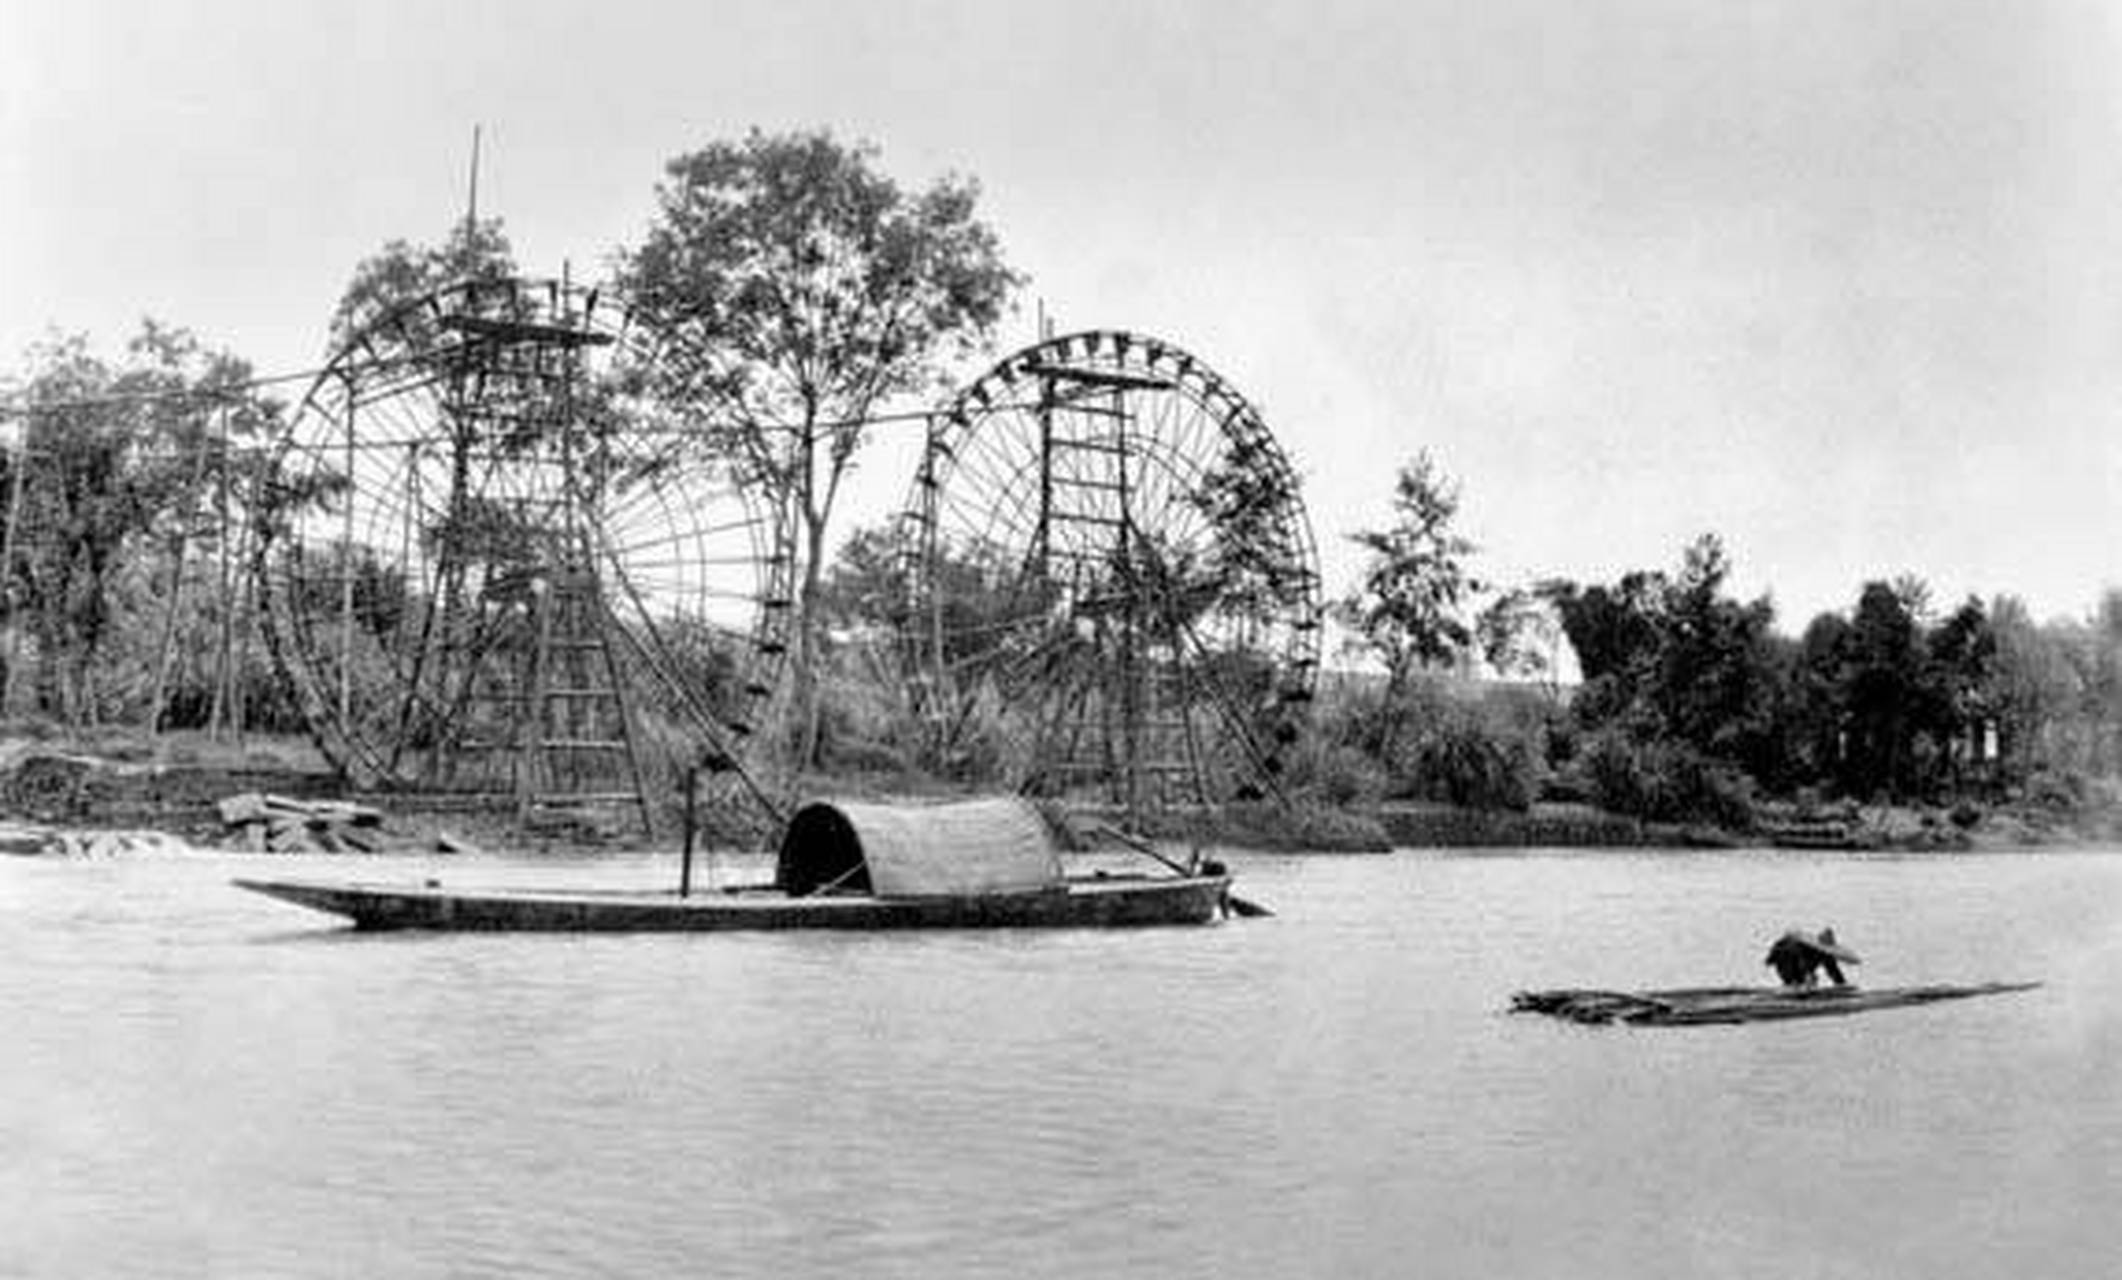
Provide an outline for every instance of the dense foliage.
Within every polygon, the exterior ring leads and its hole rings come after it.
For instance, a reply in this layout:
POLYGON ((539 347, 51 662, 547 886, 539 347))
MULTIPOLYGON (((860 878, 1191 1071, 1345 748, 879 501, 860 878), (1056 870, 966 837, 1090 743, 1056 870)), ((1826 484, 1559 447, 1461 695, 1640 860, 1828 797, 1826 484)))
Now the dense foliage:
POLYGON ((794 703, 810 726, 798 751, 807 762, 816 756, 818 638, 824 624, 819 604, 832 512, 875 409, 896 397, 934 393, 954 360, 984 349, 1020 280, 1002 260, 998 237, 977 215, 978 184, 951 176, 909 192, 878 167, 876 147, 843 143, 824 131, 770 134, 755 130, 739 142, 717 142, 672 160, 658 192, 658 215, 641 242, 621 253, 619 279, 630 293, 693 339, 701 364, 684 372, 687 394, 705 399, 720 427, 702 446, 738 459, 802 537, 798 548, 794 703))
POLYGON ((30 351, 11 447, 0 461, 0 499, 4 499, 6 629, 0 659, 0 700, 7 711, 85 727, 114 723, 204 727, 234 719, 240 703, 251 723, 278 723, 288 711, 263 661, 239 634, 241 508, 252 486, 256 443, 278 417, 279 406, 250 392, 250 365, 230 353, 210 349, 189 331, 148 320, 115 362, 96 353, 84 336, 54 338, 30 351))
POLYGON ((1747 828, 1762 799, 1945 803, 2026 797, 2080 805, 2122 776, 2122 592, 2110 592, 2090 621, 2036 624, 2016 598, 1969 599, 1940 616, 1922 582, 1907 578, 1862 583, 1848 611, 1820 614, 1794 639, 1779 633, 1771 599, 1735 600, 1726 588, 1732 565, 1721 539, 1706 534, 1684 549, 1676 570, 1638 569, 1605 584, 1552 580, 1484 596, 1465 564, 1476 548, 1452 530, 1459 493, 1425 453, 1400 472, 1393 497, 1395 525, 1355 536, 1372 553, 1363 580, 1339 609, 1356 651, 1384 668, 1375 684, 1353 676, 1322 706, 1314 741, 1300 759, 1301 780, 1322 798, 1337 802, 1401 798, 1518 809, 1539 795, 1592 801, 1611 811, 1658 821, 1747 828), (1583 681, 1565 695, 1536 636, 1550 621, 1566 636, 1583 681), (1468 679, 1484 663, 1492 680, 1468 679))

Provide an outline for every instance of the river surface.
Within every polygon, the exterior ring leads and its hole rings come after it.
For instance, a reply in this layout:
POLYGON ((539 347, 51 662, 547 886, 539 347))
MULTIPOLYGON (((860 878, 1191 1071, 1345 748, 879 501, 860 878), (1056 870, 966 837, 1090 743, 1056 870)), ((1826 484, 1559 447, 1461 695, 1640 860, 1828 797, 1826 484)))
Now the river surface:
POLYGON ((0 858, 0 1277, 890 1276, 2111 1277, 2122 1260, 2122 852, 1907 858, 1843 855, 1506 853, 1235 859, 1242 891, 1280 914, 1211 928, 1121 932, 589 937, 360 935, 226 884, 263 871, 516 882, 671 883, 670 862, 546 863, 214 857, 86 864, 0 858), (1764 944, 1789 924, 1836 927, 1870 986, 2040 978, 2031 993, 1809 1022, 1698 1029, 1585 1028, 1503 1011, 1516 988, 1759 983, 1764 944))

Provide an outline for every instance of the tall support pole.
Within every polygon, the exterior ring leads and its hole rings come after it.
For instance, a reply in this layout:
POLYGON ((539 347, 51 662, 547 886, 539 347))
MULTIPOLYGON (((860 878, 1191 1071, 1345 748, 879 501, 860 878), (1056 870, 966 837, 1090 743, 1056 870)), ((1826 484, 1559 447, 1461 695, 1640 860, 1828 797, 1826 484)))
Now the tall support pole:
POLYGON ((1049 574, 1053 496, 1055 382, 1050 376, 1040 379, 1039 401, 1037 410, 1040 436, 1039 503, 1033 540, 1033 563, 1031 568, 1035 581, 1044 582, 1049 574))
MULTIPOLYGON (((525 685, 514 719, 511 769, 515 791, 518 822, 527 826, 536 814, 541 788, 557 792, 564 782, 545 760, 544 742, 555 735, 546 722, 554 704, 550 694, 555 635, 556 613, 569 608, 574 584, 564 581, 556 583, 549 574, 533 578, 526 600, 533 639, 525 685)), ((563 565, 560 575, 568 573, 563 565)))
POLYGON ((1139 826, 1139 779, 1141 722, 1138 617, 1142 587, 1139 577, 1140 565, 1134 551, 1135 533, 1133 525, 1131 482, 1129 471, 1128 409, 1124 390, 1115 388, 1112 395, 1115 442, 1114 453, 1118 508, 1116 572, 1125 576, 1119 595, 1121 611, 1120 693, 1122 738, 1120 767, 1124 809, 1129 821, 1139 826))
POLYGON ((247 485, 239 497, 231 487, 231 506, 241 505, 241 515, 235 517, 238 545, 233 586, 230 595, 232 646, 222 700, 225 717, 240 745, 247 732, 245 671, 250 670, 254 644, 261 640, 258 625, 258 567, 264 550, 259 522, 265 502, 263 492, 267 481, 263 450, 254 445, 245 450, 247 485))
POLYGON ((26 475, 31 455, 29 438, 35 410, 32 405, 22 416, 20 438, 15 442, 10 469, 10 493, 4 533, 0 533, 0 601, 5 604, 7 631, 5 668, 0 673, 0 717, 10 713, 13 705, 13 691, 21 653, 21 628, 14 581, 16 544, 20 525, 20 514, 26 490, 26 475))
POLYGON ((230 720, 238 745, 246 741, 250 687, 246 673, 256 667, 264 637, 261 627, 260 575, 254 570, 266 552, 265 532, 259 524, 266 507, 266 489, 269 479, 267 450, 255 445, 245 450, 249 466, 238 529, 241 550, 237 558, 237 590, 241 605, 237 626, 237 648, 228 703, 230 720))
POLYGON ((190 547, 198 519, 199 496, 203 485, 206 456, 203 431, 194 451, 192 470, 178 517, 179 525, 172 540, 169 594, 157 653, 148 727, 149 736, 159 738, 168 700, 171 671, 175 662, 177 629, 183 612, 185 579, 190 547))
POLYGON ((683 839, 679 895, 682 899, 690 895, 693 873, 697 828, 697 811, 699 764, 693 764, 686 769, 683 816, 683 839))
POLYGON ((350 393, 346 418, 345 441, 346 492, 342 543, 339 556, 342 580, 341 601, 341 637, 338 700, 340 725, 351 725, 354 624, 354 512, 356 493, 356 447, 354 421, 356 410, 350 393))
POLYGON ((217 598, 221 615, 208 723, 209 740, 222 741, 234 653, 235 596, 231 589, 231 558, 233 554, 231 528, 229 422, 231 407, 224 402, 217 417, 216 517, 217 529, 217 598))
POLYGON ((478 181, 481 145, 482 126, 475 124, 473 128, 471 156, 469 171, 466 227, 467 231, 467 246, 470 247, 472 236, 476 234, 477 224, 478 181))

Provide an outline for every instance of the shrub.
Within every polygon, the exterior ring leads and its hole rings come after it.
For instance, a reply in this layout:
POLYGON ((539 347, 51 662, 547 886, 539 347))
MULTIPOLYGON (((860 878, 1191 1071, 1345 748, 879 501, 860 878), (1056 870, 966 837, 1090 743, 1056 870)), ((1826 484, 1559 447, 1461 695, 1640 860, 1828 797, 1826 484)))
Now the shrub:
POLYGON ((1472 808, 1523 811, 1529 808, 1537 792, 1537 755, 1521 737, 1497 737, 1482 720, 1461 710, 1421 734, 1416 745, 1414 773, 1420 797, 1472 808))
POLYGON ((2043 769, 2030 776, 2025 787, 2026 801, 2036 806, 2062 811, 2077 810, 2085 801, 2087 789, 2086 779, 2074 770, 2060 769, 2043 769))
POLYGON ((1540 720, 1522 715, 1505 703, 1476 698, 1446 696, 1431 688, 1410 715, 1415 728, 1411 740, 1390 764, 1404 785, 1398 789, 1403 796, 1481 809, 1526 811, 1540 792, 1545 776, 1546 727, 1540 720))
POLYGON ((1754 820, 1750 781, 1735 768, 1708 758, 1684 744, 1662 742, 1638 743, 1620 731, 1610 730, 1594 734, 1585 751, 1586 774, 1597 803, 1609 811, 1656 822, 1677 823, 1703 822, 1738 831, 1751 830, 1754 820))
POLYGON ((1387 781, 1384 771, 1371 756, 1350 745, 1313 738, 1303 739, 1291 756, 1287 776, 1291 789, 1308 798, 1324 804, 1339 806, 1374 803, 1386 793, 1387 781))

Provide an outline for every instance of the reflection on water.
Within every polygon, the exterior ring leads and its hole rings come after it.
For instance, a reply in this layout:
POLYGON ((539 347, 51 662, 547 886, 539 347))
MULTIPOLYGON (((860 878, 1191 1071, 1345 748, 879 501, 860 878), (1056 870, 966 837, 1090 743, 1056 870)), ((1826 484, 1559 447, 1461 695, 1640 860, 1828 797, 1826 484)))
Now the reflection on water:
MULTIPOLYGON (((2083 854, 1915 859, 1786 855, 1400 855, 1382 858, 1236 859, 1246 894, 1275 906, 1277 920, 1137 933, 663 937, 363 936, 226 886, 258 860, 72 865, 0 859, 0 1275, 58 1276, 1103 1275, 1705 1276, 1750 1274, 2106 1277, 2122 1235, 2122 857, 2083 854), (1583 1028, 1501 1013, 1518 987, 1761 982, 1764 941, 1790 924, 1831 925, 1867 958, 1858 979, 1875 985, 2040 977, 2033 994, 1809 1023, 1685 1030, 1583 1028)), ((671 865, 358 864, 321 858, 275 862, 274 869, 487 879, 668 883, 671 865)))

